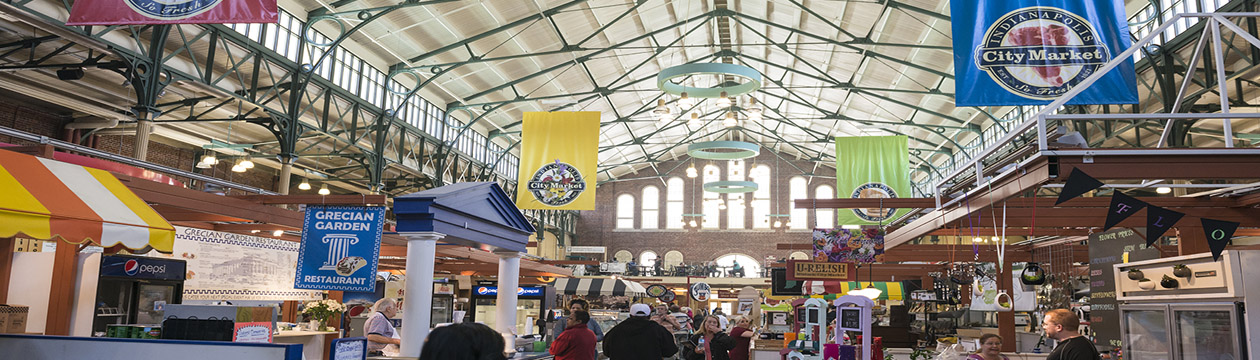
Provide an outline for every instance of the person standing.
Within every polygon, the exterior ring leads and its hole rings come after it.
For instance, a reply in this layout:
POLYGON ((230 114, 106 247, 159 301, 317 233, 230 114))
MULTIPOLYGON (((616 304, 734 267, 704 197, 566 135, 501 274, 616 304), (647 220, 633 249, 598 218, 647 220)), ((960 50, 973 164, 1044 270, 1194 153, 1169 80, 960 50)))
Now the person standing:
POLYGON ((995 334, 986 333, 979 338, 980 348, 976 354, 972 354, 967 357, 967 360, 1009 360, 1006 356, 1001 354, 1002 338, 995 334))
POLYGON ((700 330, 695 334, 690 337, 689 342, 686 346, 691 349, 686 356, 687 360, 730 360, 729 352, 735 345, 735 340, 720 329, 720 325, 717 318, 713 316, 709 316, 703 322, 700 330))
POLYGON ((659 360, 663 358, 672 356, 679 351, 672 334, 663 327, 649 319, 652 311, 647 304, 635 304, 630 307, 630 318, 613 327, 604 337, 603 344, 604 355, 613 360, 659 360))
MULTIPOLYGON (((578 298, 570 301, 569 306, 570 314, 581 311, 589 313, 589 304, 586 300, 578 298)), ((585 324, 592 332, 595 336, 597 342, 602 341, 604 337, 604 333, 598 323, 588 317, 588 319, 585 324)), ((567 317, 557 319, 557 324, 551 332, 557 337, 567 329, 567 317)), ((593 355, 598 354, 598 348, 592 343, 591 350, 593 355)))
POLYGON ((684 327, 678 322, 676 318, 669 313, 665 304, 657 304, 654 312, 651 318, 651 320, 659 324, 671 333, 677 331, 682 330, 684 327))
POLYGON ((730 336, 735 339, 735 346, 729 352, 730 360, 749 360, 751 343, 752 338, 756 335, 756 331, 750 324, 750 319, 745 316, 740 316, 735 319, 735 327, 730 331, 730 336))
POLYGON ((367 351, 371 354, 375 354, 380 355, 385 347, 392 344, 396 345, 400 344, 400 339, 396 337, 396 331, 389 319, 397 315, 397 304, 392 298, 382 298, 375 303, 373 307, 374 313, 364 322, 364 336, 368 339, 367 351))
POLYGON ((713 311, 712 315, 718 318, 720 326, 723 331, 729 329, 729 319, 725 316, 723 310, 720 308, 718 308, 713 311))
POLYGON ((683 329, 687 330, 691 330, 691 320, 689 316, 681 310, 683 309, 676 305, 670 305, 670 315, 674 317, 677 322, 681 325, 683 329))
POLYGON ((1091 341, 1079 333, 1080 318, 1074 313, 1066 309, 1055 309, 1046 313, 1044 317, 1042 327, 1047 337, 1057 341, 1057 345, 1047 357, 1047 360, 1100 360, 1101 356, 1091 341))
POLYGON ((566 320, 566 329, 558 336, 549 349, 550 353, 558 360, 595 360, 595 354, 588 350, 595 348, 597 341, 594 333, 585 325, 591 320, 588 312, 579 310, 571 313, 566 320))

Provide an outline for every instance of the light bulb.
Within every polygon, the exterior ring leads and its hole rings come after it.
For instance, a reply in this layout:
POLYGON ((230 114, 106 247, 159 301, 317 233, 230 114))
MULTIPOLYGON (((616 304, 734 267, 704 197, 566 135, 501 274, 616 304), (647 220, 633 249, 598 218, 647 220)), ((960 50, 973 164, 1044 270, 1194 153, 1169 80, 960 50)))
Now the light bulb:
POLYGON ((782 223, 780 221, 776 221, 773 223, 773 227, 777 228, 782 226, 782 223))
POLYGON ((326 184, 322 184, 320 189, 318 190, 318 194, 321 195, 327 195, 331 194, 326 184))
POLYGON ((679 99, 677 103, 680 108, 691 108, 694 104, 693 100, 689 96, 688 92, 682 92, 679 99))
POLYGON ((718 209, 721 210, 726 210, 727 208, 727 206, 725 202, 720 202, 718 206, 718 209))
POLYGON ((720 97, 717 100, 717 106, 722 107, 724 108, 729 107, 732 105, 730 98, 728 96, 727 92, 724 91, 720 93, 720 97))
POLYGON ((251 169, 254 168, 255 164, 252 160, 252 156, 247 156, 241 163, 242 166, 247 169, 251 169))
POLYGON ((748 117, 751 120, 755 121, 759 121, 763 119, 763 117, 762 112, 758 111, 750 111, 748 117))
POLYGON ((695 227, 697 226, 697 222, 694 220, 692 220, 688 223, 690 227, 695 227))
POLYGON ((669 112, 668 108, 666 106, 666 101, 663 99, 658 99, 658 104, 654 111, 654 113, 659 114, 668 114, 669 112))
POLYGON ((231 169, 231 171, 239 173, 244 173, 247 169, 243 164, 242 160, 238 160, 233 166, 231 169))
POLYGON ((690 120, 688 121, 688 125, 691 127, 698 127, 702 124, 699 118, 699 114, 695 112, 693 112, 692 111, 690 120))
POLYGON ((307 179, 303 179, 301 183, 298 185, 298 189, 301 190, 310 190, 311 186, 308 180, 307 179))
POLYGON ((737 121, 735 117, 733 112, 728 112, 725 119, 723 121, 723 125, 726 127, 733 127, 737 125, 737 121))
POLYGON ((214 154, 215 153, 206 153, 208 154, 204 155, 201 162, 204 164, 212 166, 217 164, 219 162, 214 154))
POLYGON ((972 241, 974 242, 972 243, 983 243, 984 241, 984 239, 980 237, 974 237, 972 241))
POLYGON ((688 168, 686 170, 686 176, 690 178, 694 178, 698 176, 697 170, 696 169, 693 164, 688 168))
POLYGON ((273 236, 277 236, 278 237, 284 234, 283 230, 276 230, 274 231, 273 232, 273 236))
POLYGON ((1171 193, 1172 189, 1169 187, 1157 187, 1155 191, 1159 194, 1167 194, 1171 193))
POLYGON ((256 234, 260 232, 260 230, 255 229, 250 231, 251 233, 256 234))

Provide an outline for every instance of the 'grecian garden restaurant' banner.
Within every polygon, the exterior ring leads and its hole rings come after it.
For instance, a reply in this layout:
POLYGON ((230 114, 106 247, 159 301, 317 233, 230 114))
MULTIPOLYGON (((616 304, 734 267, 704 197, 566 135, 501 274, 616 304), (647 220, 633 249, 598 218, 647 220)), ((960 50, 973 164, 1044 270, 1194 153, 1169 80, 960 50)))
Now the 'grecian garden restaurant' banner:
MULTIPOLYGON (((1122 2, 1111 0, 979 0, 951 2, 951 16, 954 53, 956 106, 1044 105, 1063 95, 1083 81, 1096 73, 1131 45, 1129 32, 1122 2)), ((1138 102, 1133 58, 1127 58, 1119 65, 1066 104, 1130 104, 1138 102)))
POLYGON ((383 207, 309 205, 306 209, 294 288, 305 289, 374 292, 378 258, 381 241, 385 211, 383 207))

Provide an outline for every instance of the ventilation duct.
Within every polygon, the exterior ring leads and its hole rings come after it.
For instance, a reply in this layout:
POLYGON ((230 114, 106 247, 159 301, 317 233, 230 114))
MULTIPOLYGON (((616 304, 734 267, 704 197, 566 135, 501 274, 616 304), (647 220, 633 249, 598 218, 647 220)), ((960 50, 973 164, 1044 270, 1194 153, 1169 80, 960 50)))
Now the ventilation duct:
POLYGON ((69 130, 82 129, 90 129, 111 128, 115 127, 119 124, 119 120, 116 118, 104 118, 96 116, 77 117, 73 122, 71 122, 65 125, 64 128, 69 130))

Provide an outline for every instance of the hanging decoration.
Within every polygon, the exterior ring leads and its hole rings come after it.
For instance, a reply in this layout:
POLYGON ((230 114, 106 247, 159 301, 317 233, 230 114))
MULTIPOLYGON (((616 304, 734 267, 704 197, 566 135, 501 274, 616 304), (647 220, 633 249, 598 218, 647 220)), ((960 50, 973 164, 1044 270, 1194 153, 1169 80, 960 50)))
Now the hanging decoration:
MULTIPOLYGON (((910 196, 908 137, 904 136, 865 136, 861 137, 836 137, 836 198, 898 198, 910 196)), ((881 225, 907 213, 907 209, 887 208, 860 208, 837 211, 837 225, 881 225)))
POLYGON ((1202 218, 1201 222, 1207 238, 1208 244, 1213 256, 1214 261, 1218 261, 1222 252, 1230 242, 1234 233, 1241 224, 1237 222, 1234 222, 1202 218))
POLYGON ((597 162, 600 116, 599 112, 582 111, 578 112, 524 112, 522 122, 520 163, 518 178, 520 182, 517 192, 517 206, 522 209, 555 210, 594 210, 596 205, 595 175, 597 171, 597 162))
POLYGON ((752 143, 740 141, 708 141, 689 144, 687 148, 687 154, 694 158, 710 160, 740 160, 755 157, 760 154, 760 146, 752 143))
POLYGON ((1105 220, 1104 231, 1111 229, 1114 226, 1147 206, 1147 203, 1126 195, 1117 190, 1113 193, 1108 211, 1105 220))
POLYGON ((870 228, 857 230, 817 228, 813 230, 814 262, 872 263, 884 261, 884 233, 882 229, 870 228))
POLYGON ((1185 215, 1179 212, 1166 209, 1161 207, 1151 205, 1147 207, 1147 220, 1146 224, 1147 236, 1146 238, 1147 246, 1153 246, 1156 241, 1185 215))
POLYGON ((662 70, 657 77, 657 87, 665 93, 680 96, 684 93, 688 94, 688 98, 694 97, 703 98, 723 98, 736 97, 750 93, 759 89, 762 84, 762 76, 757 70, 743 65, 720 63, 695 63, 675 66, 662 70), (703 75, 717 75, 724 78, 731 77, 737 79, 733 85, 713 87, 688 87, 672 80, 696 77, 703 75))
POLYGON ((1078 168, 1074 168, 1072 172, 1069 176, 1055 204, 1057 206, 1068 200, 1075 198, 1104 185, 1101 181, 1097 180, 1086 174, 1078 168))

